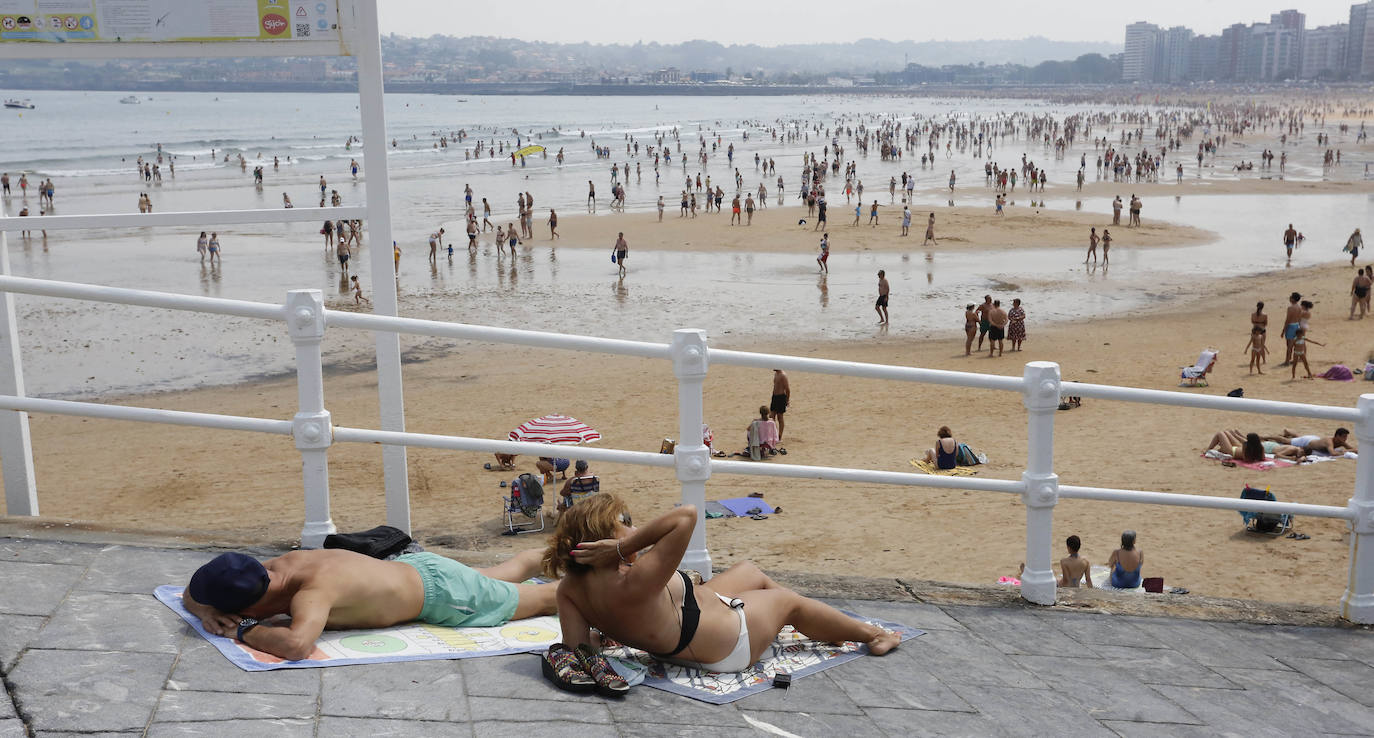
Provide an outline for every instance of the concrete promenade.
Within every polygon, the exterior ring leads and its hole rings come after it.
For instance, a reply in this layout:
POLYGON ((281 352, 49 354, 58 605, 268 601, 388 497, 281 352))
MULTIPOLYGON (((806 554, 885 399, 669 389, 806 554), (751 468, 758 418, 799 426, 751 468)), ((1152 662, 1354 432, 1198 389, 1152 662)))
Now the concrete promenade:
POLYGON ((249 673, 238 670, 150 594, 157 584, 180 584, 216 551, 129 542, 110 544, 63 535, 59 530, 30 538, 0 537, 0 667, 6 694, 0 702, 0 738, 86 734, 145 734, 151 736, 562 736, 809 736, 1024 735, 1183 736, 1374 735, 1374 632, 1338 625, 1327 609, 1289 609, 1181 596, 1152 598, 1179 601, 1173 610, 1127 595, 1067 594, 1061 607, 1020 606, 1013 593, 888 580, 788 580, 792 585, 848 608, 929 631, 885 658, 867 657, 800 680, 789 690, 775 690, 718 707, 640 686, 621 702, 559 692, 542 680, 536 655, 249 673), (1161 613, 1192 612, 1211 620, 1161 613))

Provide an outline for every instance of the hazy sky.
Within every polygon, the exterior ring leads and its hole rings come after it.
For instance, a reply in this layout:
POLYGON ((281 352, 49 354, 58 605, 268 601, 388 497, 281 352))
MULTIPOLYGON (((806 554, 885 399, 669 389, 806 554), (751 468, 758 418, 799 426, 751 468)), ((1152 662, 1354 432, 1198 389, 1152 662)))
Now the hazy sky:
POLYGON ((1270 13, 1293 7, 1307 14, 1307 28, 1347 21, 1351 0, 1290 0, 1290 4, 1270 4, 1251 0, 1147 0, 1143 2, 1081 0, 872 0, 853 4, 799 0, 710 3, 621 0, 616 1, 534 0, 490 4, 441 0, 379 0, 382 32, 416 36, 436 34, 494 36, 557 42, 633 43, 637 41, 667 43, 703 38, 725 44, 756 43, 769 46, 798 42, 845 42, 867 37, 894 40, 949 40, 1010 39, 1036 35, 1058 40, 1123 42, 1125 25, 1142 19, 1162 26, 1185 25, 1200 33, 1214 34, 1232 23, 1266 22, 1270 13))

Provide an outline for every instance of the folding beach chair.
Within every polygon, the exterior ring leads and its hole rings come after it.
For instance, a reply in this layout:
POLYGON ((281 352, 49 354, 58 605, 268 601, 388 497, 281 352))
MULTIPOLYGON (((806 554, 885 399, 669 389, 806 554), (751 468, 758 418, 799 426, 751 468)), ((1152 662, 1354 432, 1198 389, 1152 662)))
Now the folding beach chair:
POLYGON ((586 477, 575 477, 569 481, 569 506, 600 492, 600 482, 598 477, 593 475, 586 477))
POLYGON ((1196 387, 1207 386, 1206 376, 1214 367, 1218 354, 1217 350, 1209 348, 1202 351, 1196 363, 1192 366, 1181 368, 1181 379, 1180 386, 1192 386, 1196 387))
POLYGON ((502 498, 503 510, 506 528, 504 535, 517 535, 521 533, 538 532, 545 530, 545 524, 542 508, 544 501, 543 488, 535 474, 523 473, 510 483, 511 496, 502 498), (517 522, 517 515, 522 516, 527 520, 517 522), (532 528, 534 519, 538 521, 538 528, 532 528))
MULTIPOLYGON (((1293 520, 1289 514, 1282 514, 1240 511, 1241 516, 1246 526, 1246 531, 1275 536, 1279 536, 1291 529, 1293 520)), ((1277 501, 1275 497, 1268 489, 1261 490, 1246 485, 1241 494, 1241 499, 1267 501, 1277 501)))

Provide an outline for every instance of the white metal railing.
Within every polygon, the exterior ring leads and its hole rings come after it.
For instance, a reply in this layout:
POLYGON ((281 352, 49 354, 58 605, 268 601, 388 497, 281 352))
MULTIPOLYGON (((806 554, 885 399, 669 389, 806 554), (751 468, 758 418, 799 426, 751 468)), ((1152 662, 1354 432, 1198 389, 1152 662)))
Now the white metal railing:
MULTIPOLYGON (((1066 498, 1304 515, 1348 520, 1352 526, 1348 584, 1340 603, 1342 616, 1358 623, 1374 623, 1374 452, 1359 456, 1354 495, 1344 507, 1068 485, 1060 485, 1053 468, 1054 417, 1062 394, 1131 402, 1326 419, 1352 424, 1357 440, 1374 450, 1374 393, 1361 396, 1355 409, 1060 381, 1057 363, 1028 362, 1021 378, 767 354, 708 348, 704 330, 678 329, 669 344, 632 341, 326 310, 319 290, 291 290, 284 305, 152 292, 0 275, 0 293, 17 293, 229 315, 285 322, 296 351, 299 410, 290 421, 0 395, 0 410, 48 413, 290 435, 302 456, 305 509, 302 544, 317 547, 333 529, 329 506, 327 451, 334 442, 539 455, 549 450, 542 444, 334 426, 324 403, 320 343, 328 326, 670 360, 678 381, 679 442, 673 455, 604 448, 560 447, 560 454, 569 458, 675 469, 684 502, 698 507, 698 521, 682 564, 710 577, 711 565, 704 525, 705 484, 713 473, 969 490, 1019 494, 1027 510, 1026 564, 1020 593, 1032 603, 1053 604, 1057 585, 1051 567, 1052 512, 1060 497, 1066 498), (701 436, 704 380, 712 363, 1019 392, 1028 413, 1028 462, 1020 480, 959 478, 866 469, 712 460, 701 436)), ((396 499, 388 486, 388 522, 409 531, 409 498, 396 499)), ((8 512, 12 515, 37 515, 36 500, 8 492, 8 512)), ((4 465, 32 461, 5 457, 4 465)))

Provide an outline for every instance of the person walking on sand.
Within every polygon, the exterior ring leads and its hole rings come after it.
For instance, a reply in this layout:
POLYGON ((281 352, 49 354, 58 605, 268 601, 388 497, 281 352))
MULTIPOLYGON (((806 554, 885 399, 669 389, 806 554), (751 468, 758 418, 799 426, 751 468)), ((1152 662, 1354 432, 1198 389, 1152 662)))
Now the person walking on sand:
POLYGON ((626 276, 627 272, 625 261, 628 255, 629 247, 625 238, 623 232, 619 232, 618 237, 614 245, 615 260, 619 268, 619 275, 622 279, 626 276))
POLYGON ((1343 250, 1351 254, 1351 266, 1355 266, 1355 262, 1363 245, 1362 240, 1362 236, 1359 228, 1356 228, 1349 238, 1343 250))
POLYGON ((956 184, 956 176, 955 171, 952 168, 948 183, 949 190, 952 196, 954 192, 956 184))
POLYGON ((588 180, 589 193, 588 194, 587 203, 589 211, 596 211, 596 202, 594 182, 592 180, 588 180))
POLYGON ((1259 328, 1259 334, 1261 346, 1265 347, 1267 352, 1267 328, 1269 316, 1263 312, 1265 304, 1262 300, 1256 303, 1256 311, 1250 317, 1252 328, 1259 328))
POLYGON ((221 247, 217 237, 217 232, 212 232, 207 245, 210 261, 212 268, 218 261, 222 266, 221 251, 221 247))
POLYGON ((773 385, 769 408, 769 417, 776 422, 778 430, 778 440, 781 444, 785 427, 785 414, 790 403, 790 383, 787 376, 783 370, 775 369, 773 375, 773 385))
POLYGON ((819 253, 816 259, 820 268, 819 271, 823 273, 828 273, 828 258, 829 254, 828 233, 824 233, 820 242, 819 253))
POLYGON ((911 213, 909 207, 904 205, 901 227, 901 236, 904 237, 908 236, 911 219, 911 213))
POLYGON ((663 196, 659 195, 657 202, 657 208, 658 222, 662 222, 665 208, 665 204, 663 196))
POLYGON ((929 215, 927 228, 925 234, 925 238, 922 245, 924 246, 933 243, 938 245, 938 241, 936 241, 934 228, 935 226, 935 215, 932 211, 929 215))
POLYGON ((885 270, 880 270, 877 272, 878 284, 878 295, 875 304, 875 309, 880 317, 879 325, 887 325, 889 321, 888 309, 890 288, 888 281, 885 276, 885 270))
MULTIPOLYGON (((348 263, 351 257, 351 250, 347 243, 341 240, 337 242, 336 251, 336 256, 340 264, 341 272, 348 273, 348 263)), ((433 246, 431 243, 431 260, 434 260, 433 246)))
POLYGON ((197 251, 200 257, 201 263, 204 263, 208 249, 208 239, 207 232, 202 231, 197 241, 197 251))
MULTIPOLYGON (((555 210, 551 208, 550 211, 550 215, 547 222, 550 229, 551 236, 551 240, 561 238, 557 231, 558 218, 555 210)), ((660 220, 662 215, 660 206, 660 220)))
POLYGON ((1104 268, 1105 268, 1109 261, 1109 252, 1112 240, 1112 238, 1108 229, 1104 228, 1101 240, 1102 252, 1102 261, 1104 268))
POLYGON ((1365 300, 1369 295, 1372 280, 1364 268, 1360 268, 1357 275, 1354 279, 1351 290, 1352 299, 1350 313, 1350 319, 1355 320, 1355 312, 1358 306, 1361 320, 1365 317, 1365 300))
POLYGON ((875 199, 872 203, 870 210, 870 217, 868 223, 870 227, 876 227, 879 222, 878 211, 879 213, 879 205, 877 200, 875 199))
POLYGON ((970 357, 972 344, 977 332, 979 321, 979 313, 975 310, 975 306, 971 303, 966 306, 964 317, 964 330, 966 335, 965 350, 965 355, 970 357))
POLYGON ((1279 366, 1289 365, 1293 360, 1293 343, 1301 324, 1303 308, 1300 304, 1301 296, 1297 291, 1290 294, 1289 303, 1286 310, 1283 333, 1286 343, 1285 359, 1279 366))
POLYGON ((1283 239, 1286 250, 1287 258, 1291 260, 1292 253, 1296 243, 1298 233, 1294 228, 1291 222, 1283 234, 1283 239))
POLYGON ((1088 260, 1090 257, 1095 265, 1097 261, 1097 247, 1100 240, 1095 227, 1091 227, 1090 230, 1088 254, 1083 263, 1088 264, 1088 260))
POLYGON ((989 358, 993 357, 993 349, 997 352, 996 356, 1002 356, 1006 334, 1006 328, 1008 321, 1008 313, 1000 306, 1000 300, 994 300, 993 305, 988 315, 990 326, 988 334, 989 344, 989 358))
POLYGON ((353 275, 351 278, 353 288, 353 292, 355 300, 355 305, 360 305, 365 302, 371 304, 369 299, 363 296, 362 289, 357 275, 353 275))
POLYGON ((1290 366, 1291 372, 1290 379, 1296 379, 1296 369, 1299 362, 1303 365, 1308 380, 1314 378, 1307 360, 1307 343, 1323 346, 1325 345, 1307 337, 1307 330, 1303 327, 1299 327, 1293 342, 1292 362, 1290 366))
POLYGON ((1251 375, 1257 372, 1261 375, 1264 374, 1261 367, 1264 362, 1266 351, 1264 345, 1264 337, 1263 330, 1257 325, 1252 325, 1251 335, 1245 349, 1250 352, 1250 362, 1249 366, 1251 375))
POLYGON ((491 212, 491 208, 487 198, 483 197, 482 199, 483 209, 482 232, 484 233, 496 227, 490 220, 491 212))

